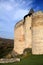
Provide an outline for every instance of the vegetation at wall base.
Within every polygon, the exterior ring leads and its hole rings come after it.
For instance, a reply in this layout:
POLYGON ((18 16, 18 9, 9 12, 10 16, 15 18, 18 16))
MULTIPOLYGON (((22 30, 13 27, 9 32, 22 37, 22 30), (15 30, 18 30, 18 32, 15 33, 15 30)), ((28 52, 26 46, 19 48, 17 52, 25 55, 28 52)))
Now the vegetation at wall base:
POLYGON ((27 57, 22 59, 20 62, 10 63, 4 64, 0 64, 1 65, 43 65, 43 55, 31 55, 27 57))

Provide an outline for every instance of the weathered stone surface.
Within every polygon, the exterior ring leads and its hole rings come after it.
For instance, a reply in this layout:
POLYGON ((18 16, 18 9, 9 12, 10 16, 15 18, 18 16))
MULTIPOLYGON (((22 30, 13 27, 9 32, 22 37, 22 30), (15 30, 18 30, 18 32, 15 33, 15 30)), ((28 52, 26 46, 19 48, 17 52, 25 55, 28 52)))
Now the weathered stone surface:
POLYGON ((25 30, 24 28, 25 32, 25 48, 31 48, 32 46, 32 38, 31 27, 32 18, 28 16, 25 18, 25 30))
POLYGON ((20 62, 20 58, 12 58, 8 59, 4 58, 1 58, 0 61, 0 63, 11 63, 16 62, 20 62))
MULTIPOLYGON (((25 41, 24 36, 24 29, 22 24, 19 23, 15 26, 18 28, 15 28, 15 32, 14 43, 14 49, 18 54, 22 54, 25 47, 25 43, 24 39, 25 41), (16 26, 19 25, 18 27, 16 26)), ((21 22, 22 22, 22 21, 21 20, 21 22)))
POLYGON ((32 43, 31 39, 32 41, 31 37, 32 39, 31 31, 30 27, 31 29, 31 19, 32 21, 31 16, 30 18, 29 16, 25 18, 25 22, 23 23, 22 21, 17 24, 16 25, 15 31, 14 44, 14 50, 19 54, 23 54, 24 49, 27 48, 31 48, 32 47, 31 43, 32 45, 31 41, 32 43), (21 24, 21 22, 22 22, 22 23, 21 24), (17 28, 17 26, 18 26, 18 27, 17 28))
POLYGON ((32 17, 32 27, 35 26, 41 26, 39 25, 43 26, 43 13, 39 11, 39 12, 34 13, 32 17))
POLYGON ((32 24, 32 53, 35 54, 43 54, 43 13, 41 12, 37 12, 36 14, 38 15, 33 15, 32 24))
POLYGON ((30 15, 32 16, 27 15, 23 18, 25 19, 16 24, 15 28, 15 32, 14 35, 15 33, 14 42, 14 49, 18 54, 22 54, 24 50, 24 49, 28 48, 32 48, 32 54, 43 54, 43 12, 40 11, 32 14, 30 15))

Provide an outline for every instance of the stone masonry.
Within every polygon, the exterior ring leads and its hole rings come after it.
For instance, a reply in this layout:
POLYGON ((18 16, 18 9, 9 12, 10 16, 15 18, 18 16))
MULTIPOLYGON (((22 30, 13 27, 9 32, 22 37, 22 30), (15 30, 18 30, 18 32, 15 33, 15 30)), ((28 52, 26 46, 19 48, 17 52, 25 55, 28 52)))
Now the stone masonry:
POLYGON ((15 34, 14 37, 14 51, 18 53, 19 54, 23 54, 24 49, 28 48, 32 48, 32 54, 43 54, 43 12, 39 11, 34 13, 32 12, 28 12, 30 13, 26 15, 23 20, 22 20, 15 25, 14 34, 15 34))

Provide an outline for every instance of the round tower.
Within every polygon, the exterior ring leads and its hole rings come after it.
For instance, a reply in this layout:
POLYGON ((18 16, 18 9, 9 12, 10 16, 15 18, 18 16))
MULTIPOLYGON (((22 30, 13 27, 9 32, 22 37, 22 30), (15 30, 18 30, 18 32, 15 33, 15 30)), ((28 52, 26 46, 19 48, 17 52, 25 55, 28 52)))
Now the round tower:
POLYGON ((24 20, 19 21, 15 26, 14 33, 14 51, 18 54, 23 54, 23 49, 24 51, 25 46, 24 33, 24 29, 23 24, 24 20))
POLYGON ((32 17, 32 54, 43 54, 43 13, 39 11, 39 12, 34 13, 32 17))

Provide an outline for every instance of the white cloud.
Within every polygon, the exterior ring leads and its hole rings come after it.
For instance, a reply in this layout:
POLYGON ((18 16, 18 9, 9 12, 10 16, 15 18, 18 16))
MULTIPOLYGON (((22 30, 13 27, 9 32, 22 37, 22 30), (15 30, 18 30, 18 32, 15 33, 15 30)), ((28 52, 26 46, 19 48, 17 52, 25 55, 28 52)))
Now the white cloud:
POLYGON ((2 8, 8 11, 10 11, 14 8, 10 5, 12 4, 6 3, 1 3, 0 6, 0 8, 2 8))
POLYGON ((26 4, 26 1, 21 2, 24 4, 26 4))
MULTIPOLYGON (((20 1, 16 0, 10 0, 7 2, 8 1, 4 2, 0 2, 0 8, 7 9, 5 10, 10 11, 14 9, 23 8, 24 7, 25 8, 26 6, 26 10, 28 5, 29 7, 28 8, 32 7, 31 3, 34 2, 32 0, 28 0, 28 2, 27 2, 24 0, 18 0, 20 1)), ((3 0, 3 1, 4 1, 5 0, 3 0)))
POLYGON ((4 5, 7 7, 3 7, 8 11, 12 10, 13 7, 10 5, 4 5))

